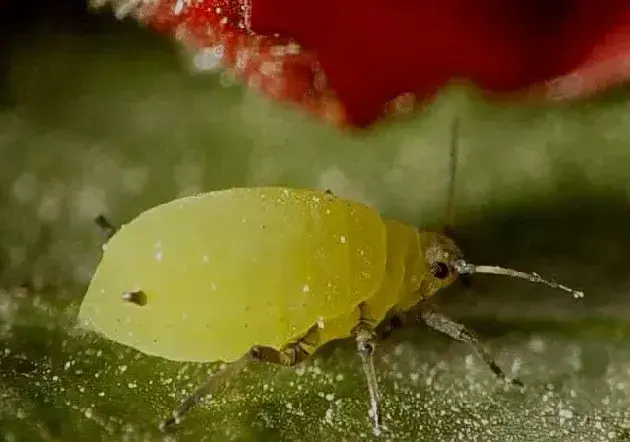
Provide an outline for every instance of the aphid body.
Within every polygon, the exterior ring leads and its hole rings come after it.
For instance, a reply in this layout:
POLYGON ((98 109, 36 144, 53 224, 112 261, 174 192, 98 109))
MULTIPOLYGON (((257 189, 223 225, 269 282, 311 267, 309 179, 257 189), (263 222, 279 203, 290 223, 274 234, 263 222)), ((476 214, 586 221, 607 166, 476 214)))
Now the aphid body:
MULTIPOLYGON (((102 215, 95 220, 110 238, 81 306, 78 318, 88 327, 110 339, 150 355, 178 361, 227 362, 229 367, 214 375, 183 401, 163 427, 176 423, 198 402, 252 360, 293 366, 308 357, 329 341, 354 337, 368 385, 374 429, 380 431, 379 395, 373 360, 377 325, 418 306, 418 317, 429 326, 457 340, 470 344, 499 378, 507 378, 477 338, 462 325, 455 322, 423 303, 461 276, 477 273, 502 274, 552 286, 581 297, 583 293, 534 275, 493 266, 477 266, 463 260, 461 250, 444 234, 419 230, 392 219, 385 219, 371 207, 320 191, 277 187, 225 189, 174 200, 146 211, 117 231, 102 215)), ((451 149, 451 184, 448 207, 450 211, 454 186, 457 123, 455 119, 451 149)))
POLYGON ((280 350, 307 337, 303 345, 309 353, 330 340, 349 337, 360 322, 376 325, 392 310, 406 310, 454 281, 456 273, 449 264, 462 255, 452 241, 438 233, 423 232, 394 220, 384 219, 372 208, 319 191, 275 187, 227 189, 175 200, 148 210, 116 232, 106 245, 103 256, 81 306, 79 317, 89 326, 109 338, 148 354, 179 361, 235 361, 255 345, 280 350), (121 302, 121 294, 143 292, 145 303, 121 302))

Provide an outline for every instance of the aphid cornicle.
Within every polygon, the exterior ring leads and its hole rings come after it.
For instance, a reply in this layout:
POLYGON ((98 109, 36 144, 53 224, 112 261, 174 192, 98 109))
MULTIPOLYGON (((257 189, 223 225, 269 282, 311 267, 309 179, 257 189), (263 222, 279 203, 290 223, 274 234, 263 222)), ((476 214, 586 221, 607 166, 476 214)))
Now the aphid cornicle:
POLYGON ((307 358, 326 342, 353 337, 366 375, 375 430, 380 428, 379 396, 373 360, 377 324, 419 305, 419 317, 432 328, 472 345, 498 377, 506 377, 477 339, 461 325, 422 304, 462 275, 477 273, 505 274, 546 284, 581 296, 579 292, 537 276, 497 267, 477 266, 464 261, 457 245, 442 233, 424 231, 384 217, 365 205, 340 198, 328 192, 277 187, 232 188, 179 199, 148 210, 117 231, 101 217, 97 221, 111 236, 80 308, 80 321, 108 338, 146 353, 176 361, 227 362, 227 368, 213 376, 174 411, 172 417, 163 423, 164 427, 179 421, 183 414, 252 359, 292 366, 307 358))

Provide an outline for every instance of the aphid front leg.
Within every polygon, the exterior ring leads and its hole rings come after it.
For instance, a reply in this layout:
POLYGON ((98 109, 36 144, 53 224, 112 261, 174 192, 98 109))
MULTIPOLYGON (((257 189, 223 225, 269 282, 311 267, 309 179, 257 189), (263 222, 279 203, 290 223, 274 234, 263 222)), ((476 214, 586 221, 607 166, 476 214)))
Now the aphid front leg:
POLYGON ((256 358, 253 352, 249 352, 237 360, 229 364, 221 370, 210 375, 207 380, 185 399, 172 413, 171 417, 161 422, 159 426, 162 432, 173 426, 180 423, 184 415, 201 402, 204 398, 210 394, 214 394, 218 392, 220 388, 224 387, 229 380, 237 374, 251 361, 256 358))
POLYGON ((430 327, 454 339, 468 344, 473 347, 497 377, 514 385, 522 387, 522 382, 518 379, 509 380, 505 374, 477 337, 463 325, 458 323, 439 313, 431 309, 425 308, 419 312, 420 318, 430 327))
POLYGON ((370 408, 374 424, 374 433, 379 435, 381 427, 380 399, 374 363, 374 353, 376 345, 376 335, 372 326, 362 321, 354 331, 354 335, 358 353, 361 357, 363 369, 367 381, 370 398, 370 408))

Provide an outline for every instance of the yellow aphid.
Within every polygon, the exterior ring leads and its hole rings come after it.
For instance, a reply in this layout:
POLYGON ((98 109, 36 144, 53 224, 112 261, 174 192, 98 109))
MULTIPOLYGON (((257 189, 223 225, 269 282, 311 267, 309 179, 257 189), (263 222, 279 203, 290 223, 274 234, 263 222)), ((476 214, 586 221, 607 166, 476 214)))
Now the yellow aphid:
MULTIPOLYGON (((109 338, 133 347, 145 353, 181 361, 231 361, 240 357, 254 344, 277 349, 302 336, 322 317, 327 320, 350 312, 378 289, 384 277, 386 254, 386 227, 378 214, 365 206, 332 197, 322 192, 279 188, 237 188, 175 200, 147 211, 119 230, 110 240, 81 307, 80 317, 109 338), (147 301, 144 305, 121 301, 121 294, 140 290, 147 301), (229 339, 214 338, 229 335, 229 339)), ((411 227, 409 239, 417 235, 411 227)))
POLYGON ((472 344, 499 377, 505 376, 474 337, 460 325, 421 304, 464 274, 481 273, 507 274, 581 294, 536 276, 490 266, 476 266, 464 261, 461 252, 451 239, 439 233, 424 231, 381 216, 373 208, 320 191, 275 187, 226 189, 175 200, 146 211, 117 231, 99 217, 99 222, 111 235, 80 309, 79 318, 85 325, 110 339, 148 354, 178 361, 222 361, 231 364, 192 394, 165 424, 176 423, 185 412, 250 360, 294 365, 307 358, 322 345, 333 340, 354 337, 368 381, 375 431, 380 427, 379 397, 372 359, 377 337, 374 330, 380 323, 419 305, 419 315, 428 325, 454 338, 472 344))

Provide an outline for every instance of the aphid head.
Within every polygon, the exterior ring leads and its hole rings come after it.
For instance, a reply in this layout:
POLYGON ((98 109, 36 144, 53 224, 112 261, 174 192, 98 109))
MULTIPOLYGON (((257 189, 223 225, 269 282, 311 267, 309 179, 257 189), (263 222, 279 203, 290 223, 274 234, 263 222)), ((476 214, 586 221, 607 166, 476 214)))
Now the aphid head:
POLYGON ((428 298, 449 285, 459 278, 474 274, 482 273, 508 276, 526 280, 534 283, 541 284, 570 293, 576 298, 582 298, 585 294, 581 291, 575 290, 551 280, 544 279, 536 273, 527 273, 503 267, 484 265, 475 265, 464 260, 462 251, 450 238, 438 233, 431 233, 426 236, 426 244, 423 248, 426 268, 429 270, 421 282, 419 292, 422 298, 428 298))
POLYGON ((421 250, 423 254, 423 268, 428 270, 422 279, 418 290, 422 298, 427 298, 432 296, 440 290, 450 285, 458 278, 458 271, 453 267, 453 263, 462 259, 462 252, 453 240, 440 233, 432 232, 423 232, 423 246, 421 250))
MULTIPOLYGON (((536 273, 527 273, 502 267, 485 265, 476 265, 463 260, 463 254, 455 242, 443 234, 426 232, 422 232, 422 243, 421 250, 424 254, 424 261, 420 259, 420 266, 414 270, 410 283, 417 288, 412 300, 422 300, 430 297, 451 284, 458 278, 468 286, 468 276, 477 273, 504 275, 522 279, 535 283, 541 284, 570 293, 576 298, 582 298, 585 294, 581 291, 575 290, 551 280, 546 280, 536 273)), ((454 118, 452 122, 451 133, 450 164, 450 180, 448 188, 446 215, 447 225, 452 225, 454 216, 453 210, 459 131, 459 118, 454 118)), ((405 298, 402 302, 403 307, 410 298, 405 298)))

